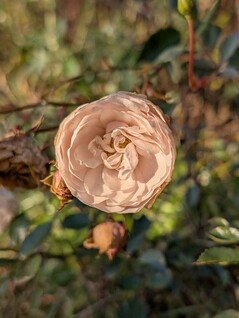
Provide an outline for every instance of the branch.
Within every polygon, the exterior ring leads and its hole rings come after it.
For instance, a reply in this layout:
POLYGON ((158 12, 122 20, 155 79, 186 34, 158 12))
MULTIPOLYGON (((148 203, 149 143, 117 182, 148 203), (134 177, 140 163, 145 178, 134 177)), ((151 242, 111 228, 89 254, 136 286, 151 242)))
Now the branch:
POLYGON ((56 126, 52 126, 39 129, 34 132, 35 135, 41 133, 49 132, 57 130, 59 127, 59 125, 54 125, 56 126))
POLYGON ((106 74, 112 72, 131 71, 142 71, 143 69, 143 67, 142 66, 136 67, 138 66, 111 66, 107 65, 107 68, 102 70, 95 70, 91 68, 85 69, 83 73, 75 76, 71 78, 65 80, 61 82, 57 85, 55 89, 56 89, 62 86, 63 85, 67 84, 80 80, 84 77, 86 73, 93 73, 96 75, 100 75, 106 73, 106 74))
MULTIPOLYGON (((35 103, 22 106, 11 104, 4 106, 5 109, 6 108, 8 109, 0 110, 0 114, 7 114, 19 112, 24 111, 38 107, 46 107, 50 106, 57 107, 75 107, 80 106, 79 103, 73 103, 61 102, 57 102, 42 100, 42 101, 35 103)), ((3 108, 3 106, 1 107, 2 108, 3 108)))

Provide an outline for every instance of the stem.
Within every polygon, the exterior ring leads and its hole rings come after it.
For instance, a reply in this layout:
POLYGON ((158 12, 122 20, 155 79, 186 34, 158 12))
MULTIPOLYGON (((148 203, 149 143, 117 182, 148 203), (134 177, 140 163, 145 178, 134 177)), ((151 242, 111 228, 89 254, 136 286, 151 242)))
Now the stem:
POLYGON ((8 109, 2 110, 0 110, 0 114, 7 114, 24 111, 38 107, 45 107, 49 106, 56 107, 74 107, 79 106, 79 103, 72 103, 60 102, 46 101, 44 100, 37 103, 27 105, 20 107, 16 105, 8 105, 8 109))
POLYGON ((57 130, 59 127, 59 125, 55 125, 57 126, 52 126, 39 129, 34 132, 35 135, 40 133, 51 132, 57 130))
POLYGON ((192 18, 188 16, 186 19, 188 24, 189 32, 189 57, 188 76, 188 81, 189 87, 193 90, 197 89, 197 85, 194 74, 194 47, 195 41, 194 26, 194 22, 192 18))

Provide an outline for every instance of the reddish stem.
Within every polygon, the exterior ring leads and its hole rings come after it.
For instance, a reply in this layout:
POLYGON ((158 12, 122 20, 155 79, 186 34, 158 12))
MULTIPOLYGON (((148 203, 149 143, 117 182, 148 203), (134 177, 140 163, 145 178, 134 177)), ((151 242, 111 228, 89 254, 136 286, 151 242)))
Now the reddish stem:
POLYGON ((187 17, 186 19, 188 24, 189 32, 189 58, 188 75, 188 79, 189 87, 193 90, 197 89, 197 85, 194 74, 194 47, 195 41, 194 26, 194 22, 192 18, 191 17, 187 17))

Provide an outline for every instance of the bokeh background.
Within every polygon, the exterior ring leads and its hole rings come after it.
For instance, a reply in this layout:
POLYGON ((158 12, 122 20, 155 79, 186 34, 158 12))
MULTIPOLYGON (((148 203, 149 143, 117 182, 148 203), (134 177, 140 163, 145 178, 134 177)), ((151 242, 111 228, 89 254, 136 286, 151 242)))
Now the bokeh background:
MULTIPOLYGON (((106 255, 98 255, 97 250, 86 250, 82 244, 93 226, 106 219, 106 214, 86 206, 75 200, 60 212, 56 213, 60 201, 47 189, 42 186, 26 189, 23 182, 20 187, 14 187, 14 177, 10 184, 11 192, 0 187, 0 317, 9 318, 21 317, 138 318, 212 318, 238 318, 239 278, 238 266, 234 264, 227 266, 216 264, 199 265, 194 263, 204 250, 225 242, 214 242, 208 235, 213 226, 231 224, 235 230, 239 225, 238 209, 239 203, 239 123, 238 119, 239 91, 238 4, 236 0, 210 1, 198 0, 195 21, 196 38, 195 57, 195 71, 197 78, 207 77, 207 84, 193 93, 188 86, 187 72, 188 62, 188 26, 185 18, 177 10, 177 1, 137 0, 26 0, 16 1, 0 0, 0 134, 2 139, 11 132, 28 131, 42 121, 33 138, 34 142, 49 160, 54 160, 54 135, 61 120, 78 105, 120 90, 143 92, 169 115, 177 144, 178 154, 173 180, 157 200, 151 210, 144 209, 139 213, 125 218, 120 215, 113 215, 114 220, 126 222, 129 229, 126 247, 110 262, 106 255)), ((7 176, 3 174, 0 160, 0 179, 5 185, 7 176)))

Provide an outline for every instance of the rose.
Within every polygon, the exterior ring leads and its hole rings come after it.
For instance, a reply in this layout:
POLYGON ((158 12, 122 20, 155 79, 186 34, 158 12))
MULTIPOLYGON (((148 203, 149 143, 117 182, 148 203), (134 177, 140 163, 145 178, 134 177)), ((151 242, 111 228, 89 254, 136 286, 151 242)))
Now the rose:
POLYGON ((168 126, 166 117, 160 109, 149 101, 145 96, 126 92, 118 92, 91 103, 80 106, 62 121, 55 139, 56 162, 61 175, 73 196, 77 198, 84 203, 106 212, 135 213, 145 206, 149 206, 170 181, 174 166, 176 154, 174 141, 171 130, 168 126))

